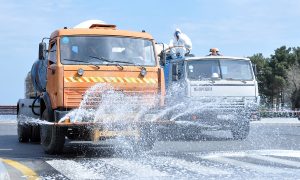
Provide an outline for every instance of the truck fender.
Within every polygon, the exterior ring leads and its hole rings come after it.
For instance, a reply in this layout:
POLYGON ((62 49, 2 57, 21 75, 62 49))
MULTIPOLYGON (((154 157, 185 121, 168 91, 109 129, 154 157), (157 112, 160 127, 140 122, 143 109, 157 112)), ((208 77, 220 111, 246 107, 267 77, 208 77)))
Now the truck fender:
POLYGON ((22 120, 22 116, 30 117, 34 118, 38 118, 40 116, 37 116, 37 115, 33 113, 32 109, 34 108, 35 112, 39 110, 39 103, 36 103, 36 106, 32 107, 32 106, 34 99, 29 99, 25 98, 27 99, 19 99, 17 105, 17 118, 21 118, 22 120))
POLYGON ((46 110, 48 111, 48 114, 51 120, 50 120, 51 122, 54 121, 53 115, 53 111, 50 98, 49 94, 47 92, 43 92, 40 98, 40 119, 42 119, 42 115, 45 109, 46 110))

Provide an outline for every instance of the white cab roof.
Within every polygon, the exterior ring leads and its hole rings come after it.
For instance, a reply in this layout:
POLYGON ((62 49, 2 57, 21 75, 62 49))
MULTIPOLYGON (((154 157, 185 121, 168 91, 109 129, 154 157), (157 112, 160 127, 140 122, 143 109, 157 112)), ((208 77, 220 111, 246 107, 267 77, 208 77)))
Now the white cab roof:
POLYGON ((250 59, 245 57, 241 57, 227 56, 201 56, 197 57, 185 57, 185 60, 188 61, 198 60, 205 59, 220 59, 227 60, 225 59, 232 60, 232 59, 239 60, 246 60, 250 61, 250 59))

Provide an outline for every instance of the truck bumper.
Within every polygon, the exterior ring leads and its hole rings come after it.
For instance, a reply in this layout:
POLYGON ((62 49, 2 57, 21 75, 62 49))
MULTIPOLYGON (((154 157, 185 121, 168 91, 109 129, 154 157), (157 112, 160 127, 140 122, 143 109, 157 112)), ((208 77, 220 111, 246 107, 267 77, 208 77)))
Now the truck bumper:
POLYGON ((165 118, 169 120, 169 124, 167 120, 163 121, 162 120, 159 124, 162 129, 173 127, 179 128, 182 127, 192 127, 190 126, 196 127, 200 129, 207 130, 228 130, 232 128, 234 126, 242 122, 249 121, 250 121, 252 116, 252 112, 250 111, 246 111, 243 109, 202 109, 201 111, 195 112, 181 113, 184 114, 180 116, 172 115, 167 118, 165 118))
POLYGON ((54 126, 58 126, 62 128, 66 128, 68 134, 79 134, 80 140, 88 140, 97 141, 103 139, 118 137, 128 137, 139 138, 141 133, 141 129, 145 128, 154 128, 159 121, 151 122, 152 116, 148 114, 143 116, 142 118, 136 118, 137 114, 128 114, 124 115, 124 121, 113 121, 115 115, 109 114, 102 115, 100 116, 105 117, 105 121, 94 121, 93 119, 82 121, 71 120, 65 117, 70 111, 55 111, 55 121, 53 124, 54 126), (64 120, 59 120, 64 117, 64 120))

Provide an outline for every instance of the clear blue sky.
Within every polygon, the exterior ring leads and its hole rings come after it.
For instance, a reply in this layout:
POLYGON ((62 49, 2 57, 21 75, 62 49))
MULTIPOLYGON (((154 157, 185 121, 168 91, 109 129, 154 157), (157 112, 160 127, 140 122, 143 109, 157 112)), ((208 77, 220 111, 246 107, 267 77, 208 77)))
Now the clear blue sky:
POLYGON ((197 55, 206 55, 210 47, 218 47, 224 55, 247 56, 262 52, 266 57, 273 53, 275 49, 283 45, 291 47, 300 46, 300 0, 214 0, 194 0, 184 1, 174 0, 170 1, 152 0, 145 1, 141 0, 103 0, 99 1, 59 0, 46 1, 38 0, 23 1, 19 0, 0 0, 0 66, 1 79, 0 104, 16 104, 17 100, 24 97, 24 79, 32 64, 37 59, 38 51, 38 44, 43 37, 49 37, 51 32, 64 26, 71 27, 85 20, 98 19, 117 25, 119 29, 126 29, 139 31, 143 29, 151 33, 158 42, 168 43, 172 36, 174 29, 178 27, 192 39, 193 45, 193 53, 197 55))

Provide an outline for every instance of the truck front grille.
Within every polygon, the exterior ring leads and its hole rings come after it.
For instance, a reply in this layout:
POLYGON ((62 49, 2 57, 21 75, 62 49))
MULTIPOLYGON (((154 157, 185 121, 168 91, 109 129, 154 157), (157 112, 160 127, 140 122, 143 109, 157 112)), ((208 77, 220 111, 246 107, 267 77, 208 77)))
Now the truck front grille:
POLYGON ((65 89, 64 95, 65 105, 68 107, 79 107, 89 109, 95 109, 99 107, 101 103, 105 103, 105 106, 118 105, 125 105, 132 109, 135 107, 146 106, 155 106, 156 103, 157 105, 157 95, 152 93, 153 94, 147 93, 147 94, 140 92, 126 92, 122 91, 122 92, 115 91, 115 93, 108 93, 96 92, 91 94, 91 93, 87 96, 85 96, 86 89, 65 89))
POLYGON ((192 104, 200 104, 203 108, 208 109, 241 109, 245 107, 245 102, 243 98, 233 98, 223 97, 220 97, 216 98, 197 98, 192 100, 191 103, 192 104))

